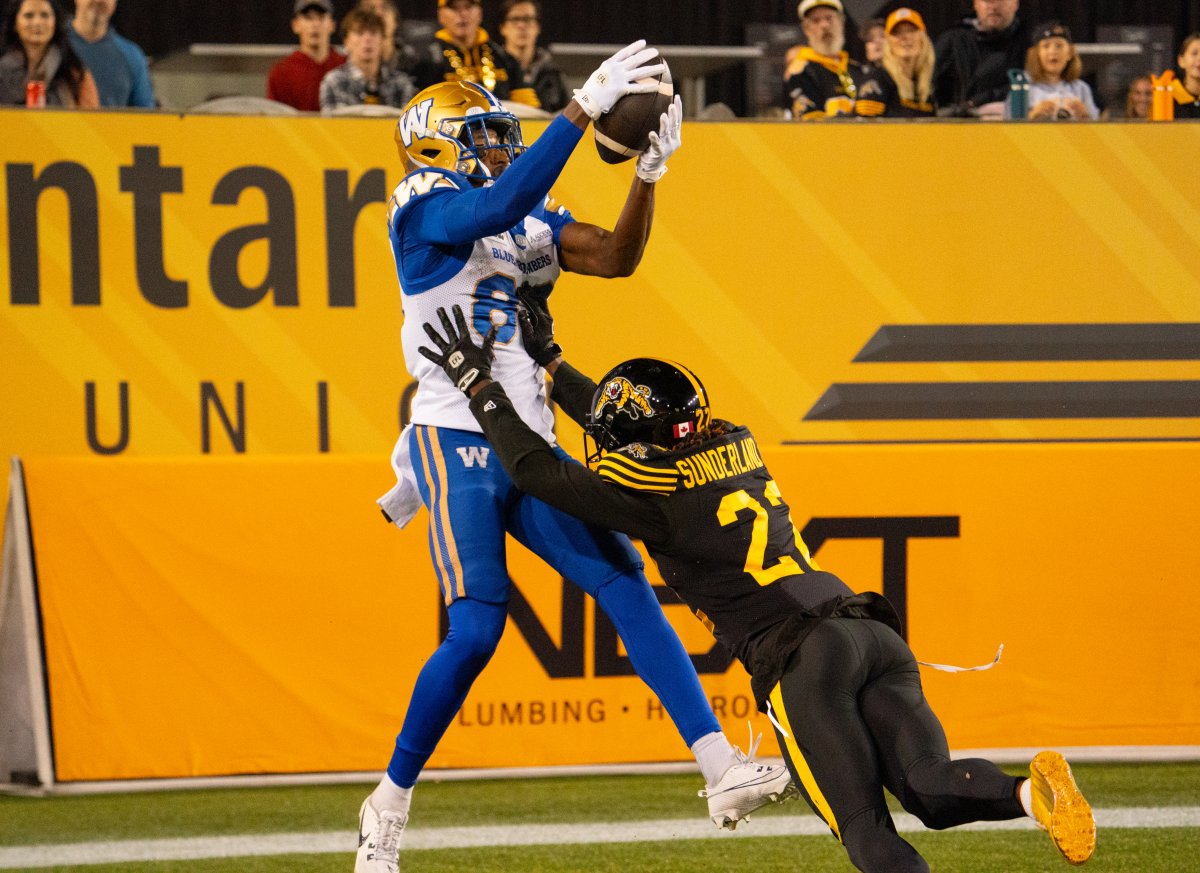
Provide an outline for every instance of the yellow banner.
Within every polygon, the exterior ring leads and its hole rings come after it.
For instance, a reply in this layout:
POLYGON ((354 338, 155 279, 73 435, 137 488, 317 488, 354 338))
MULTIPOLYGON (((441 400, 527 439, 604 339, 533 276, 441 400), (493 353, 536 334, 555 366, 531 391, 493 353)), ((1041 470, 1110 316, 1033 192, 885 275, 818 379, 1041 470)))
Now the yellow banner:
MULTIPOLYGON (((572 359, 591 373, 651 351, 684 361, 700 373, 727 416, 756 423, 765 444, 793 440, 1196 437, 1200 262, 1200 176, 1181 169, 1200 146, 1200 125, 796 125, 693 123, 660 188, 652 239, 635 277, 619 282, 566 275, 554 300, 561 338, 572 359), (879 386, 905 385, 891 405, 881 401, 879 386)), ((0 454, 186 455, 205 454, 386 453, 394 437, 407 378, 399 349, 399 294, 386 235, 384 202, 401 175, 387 119, 254 118, 0 110, 4 172, 0 181, 0 405, 0 454)), ((585 138, 554 191, 579 219, 613 226, 632 177, 631 165, 605 165, 585 138)))
MULTIPOLYGON (((553 304, 562 343, 575 364, 596 376, 625 357, 650 353, 685 361, 702 376, 721 416, 751 424, 764 445, 799 444, 768 456, 797 511, 815 518, 923 518, 915 533, 859 522, 817 524, 825 562, 867 588, 909 533, 907 604, 914 642, 926 660, 977 662, 1011 639, 1006 665, 977 677, 927 677, 957 745, 1196 742, 1194 635, 1160 632, 1186 611, 1142 602, 1148 588, 1170 605, 1192 599, 1196 536, 1184 537, 1200 428, 1200 175, 1182 170, 1200 147, 1200 125, 847 124, 814 126, 692 123, 660 187, 652 239, 635 277, 617 282, 565 275, 553 304), (1183 648, 1152 664, 1123 636, 1132 620, 1158 623, 1140 639, 1183 648), (1107 719, 1109 690, 1123 693, 1124 729, 1107 719)), ((391 483, 387 460, 409 385, 398 341, 401 316, 383 204, 401 175, 388 120, 190 116, 0 110, 0 409, 0 455, 31 456, 31 497, 44 577, 60 778, 379 768, 416 669, 437 641, 437 602, 421 532, 394 533, 379 523, 371 500, 391 483), (139 719, 98 740, 87 723, 93 709, 139 719), (152 695, 128 681, 135 668, 158 670, 152 695), (406 680, 363 681, 391 661, 406 680), (124 632, 116 651, 106 650, 103 623, 124 632), (360 623, 377 614, 415 616, 410 622, 360 623), (195 730, 196 747, 171 746, 171 738, 195 730)), ((593 745, 652 761, 679 756, 679 740, 636 680, 603 675, 621 664, 587 604, 563 603, 561 584, 514 546, 514 574, 530 603, 524 635, 511 633, 434 764, 465 767, 522 745, 523 764, 589 759, 593 745)), ((603 164, 585 138, 554 190, 578 218, 611 228, 627 194, 633 168, 603 164)), ((705 679, 736 738, 749 703, 740 669, 705 679)), ((694 653, 711 645, 678 607, 670 608, 694 653)))
MULTIPOLYGON (((63 781, 275 772, 375 771, 386 764, 416 673, 439 641, 440 596, 426 553, 424 515, 400 533, 380 519, 370 498, 390 483, 375 460, 358 458, 252 460, 214 459, 41 459, 28 462, 27 479, 46 647, 57 778, 63 781)), ((1002 663, 987 672, 952 675, 922 670, 927 692, 955 748, 1085 745, 1200 744, 1200 642, 1190 622, 1200 608, 1200 519, 1179 503, 1200 488, 1200 455, 1194 445, 795 447, 764 452, 818 561, 861 590, 885 590, 905 612, 910 642, 921 660, 967 666, 983 663, 1004 643, 1002 663)), ((431 768, 687 760, 690 755, 651 692, 629 672, 609 626, 597 620, 591 602, 513 543, 510 564, 519 595, 505 637, 431 761, 431 768)), ((684 606, 664 607, 693 656, 727 734, 739 742, 749 716, 774 752, 767 721, 753 712, 746 672, 726 658, 684 606)))

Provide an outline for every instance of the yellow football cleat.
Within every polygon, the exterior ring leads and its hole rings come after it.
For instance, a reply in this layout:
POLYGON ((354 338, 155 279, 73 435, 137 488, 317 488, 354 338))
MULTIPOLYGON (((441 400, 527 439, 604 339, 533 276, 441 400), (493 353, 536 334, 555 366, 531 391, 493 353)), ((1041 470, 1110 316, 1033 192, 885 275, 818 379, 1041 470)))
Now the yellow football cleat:
POLYGON ((1092 857, 1096 843, 1096 825, 1091 808, 1076 784, 1068 763, 1060 753, 1053 751, 1042 751, 1036 755, 1030 765, 1031 793, 1034 816, 1039 825, 1048 831, 1055 846, 1068 862, 1080 866, 1092 857))

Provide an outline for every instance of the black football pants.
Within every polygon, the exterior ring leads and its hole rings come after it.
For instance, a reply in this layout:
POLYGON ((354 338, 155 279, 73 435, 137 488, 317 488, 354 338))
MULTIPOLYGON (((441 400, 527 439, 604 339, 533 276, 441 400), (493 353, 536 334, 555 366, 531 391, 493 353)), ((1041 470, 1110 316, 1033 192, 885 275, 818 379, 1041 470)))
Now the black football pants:
POLYGON ((984 759, 950 760, 945 732, 924 697, 916 660, 905 642, 890 627, 872 620, 835 617, 823 621, 808 635, 770 698, 780 744, 796 785, 811 806, 844 845, 855 868, 868 873, 927 873, 929 866, 909 843, 898 835, 885 802, 884 787, 929 828, 942 829, 972 821, 1017 819, 1025 814, 1014 793, 1019 781, 984 759))

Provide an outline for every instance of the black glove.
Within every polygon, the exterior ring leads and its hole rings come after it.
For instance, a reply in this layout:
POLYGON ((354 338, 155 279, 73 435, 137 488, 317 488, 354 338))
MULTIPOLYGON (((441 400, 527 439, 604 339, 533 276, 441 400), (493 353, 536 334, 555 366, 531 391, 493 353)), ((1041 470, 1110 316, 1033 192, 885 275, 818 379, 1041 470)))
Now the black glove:
POLYGON ((491 378, 491 362, 494 356, 493 348, 498 328, 493 324, 485 337, 481 347, 474 344, 464 315, 460 306, 454 304, 453 311, 457 331, 443 307, 436 310, 446 335, 445 339, 427 322, 423 324, 425 332, 440 350, 442 354, 437 354, 423 345, 417 349, 425 357, 442 368, 454 384, 465 394, 469 396, 469 390, 478 380, 491 378))
POLYGON ((553 320, 548 308, 548 297, 553 285, 546 284, 537 286, 523 285, 517 290, 518 304, 518 319, 521 329, 522 342, 527 353, 540 366, 545 367, 555 359, 562 356, 563 350, 554 340, 553 320))

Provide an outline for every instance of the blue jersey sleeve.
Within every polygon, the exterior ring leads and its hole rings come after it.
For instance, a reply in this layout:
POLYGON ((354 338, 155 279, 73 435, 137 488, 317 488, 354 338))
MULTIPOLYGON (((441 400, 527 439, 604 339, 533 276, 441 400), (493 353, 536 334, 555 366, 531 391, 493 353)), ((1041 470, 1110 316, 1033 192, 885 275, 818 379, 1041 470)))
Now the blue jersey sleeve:
POLYGON ((547 128, 540 138, 507 169, 494 184, 487 187, 455 190, 441 188, 411 202, 408 209, 406 232, 414 234, 422 241, 441 245, 459 245, 509 230, 542 203, 582 135, 582 130, 560 115, 547 128))

